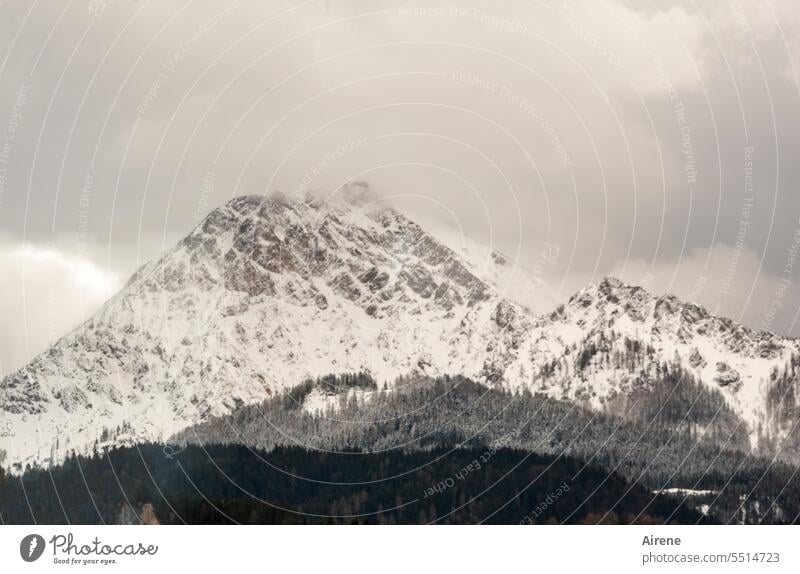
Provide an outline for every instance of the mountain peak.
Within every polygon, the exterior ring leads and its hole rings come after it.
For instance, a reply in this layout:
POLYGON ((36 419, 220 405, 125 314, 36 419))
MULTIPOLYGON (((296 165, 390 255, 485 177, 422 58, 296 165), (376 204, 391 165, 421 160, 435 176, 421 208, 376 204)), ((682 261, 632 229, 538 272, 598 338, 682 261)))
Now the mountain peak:
POLYGON ((612 289, 624 287, 628 286, 619 279, 618 277, 610 275, 605 275, 602 279, 599 284, 601 286, 612 289))
POLYGON ((622 280, 615 276, 607 275, 597 284, 598 291, 608 295, 621 293, 636 294, 646 293, 650 295, 648 291, 640 286, 623 282, 622 280))
POLYGON ((613 276, 605 276, 599 282, 593 283, 582 289, 572 296, 569 301, 569 305, 585 308, 592 306, 621 305, 625 307, 635 306, 641 307, 655 298, 642 287, 627 284, 613 276))
MULTIPOLYGON (((353 210, 380 211, 389 209, 378 194, 373 191, 367 182, 355 181, 346 183, 334 192, 315 190, 306 191, 304 195, 287 194, 279 190, 271 191, 262 195, 252 194, 233 197, 207 215, 206 220, 214 221, 224 219, 232 214, 241 217, 250 215, 268 219, 275 211, 288 208, 297 212, 310 208, 317 211, 326 209, 341 212, 353 210)), ((203 229, 205 220, 199 227, 203 229)))
POLYGON ((591 398, 593 407, 602 408, 605 400, 626 392, 645 369, 681 356, 707 384, 718 385, 749 424, 759 421, 765 405, 758 381, 798 350, 794 341, 756 335, 729 320, 718 319, 698 307, 670 297, 657 297, 609 276, 575 294, 559 312, 540 318, 502 296, 496 284, 509 265, 476 265, 473 251, 455 251, 400 213, 385 207, 366 184, 355 182, 327 196, 312 193, 301 198, 276 193, 235 197, 211 213, 181 242, 143 270, 93 318, 5 381, 0 408, 9 419, 0 428, 0 449, 15 444, 16 460, 44 460, 53 445, 44 442, 69 431, 77 449, 91 444, 103 429, 128 424, 140 438, 156 439, 213 415, 223 414, 313 377, 369 370, 382 383, 410 373, 462 375, 483 383, 538 390, 560 398, 591 398), (624 353, 628 344, 644 351, 636 368, 608 368, 615 352, 624 353), (603 348, 607 358, 591 358, 603 348))

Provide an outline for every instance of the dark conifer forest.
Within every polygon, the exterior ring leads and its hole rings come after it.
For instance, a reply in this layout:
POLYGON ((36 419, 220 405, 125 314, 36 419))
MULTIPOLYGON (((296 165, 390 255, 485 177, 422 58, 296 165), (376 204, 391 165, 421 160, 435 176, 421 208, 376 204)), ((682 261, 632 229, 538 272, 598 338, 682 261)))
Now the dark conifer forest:
POLYGON ((278 447, 269 453, 240 446, 191 446, 176 454, 154 443, 118 449, 87 457, 73 457, 57 469, 30 471, 20 478, 9 478, 0 491, 0 506, 4 523, 43 523, 54 524, 158 522, 164 524, 201 523, 334 524, 430 524, 636 523, 695 522, 704 518, 675 499, 653 495, 641 486, 629 484, 619 476, 569 457, 545 456, 512 449, 463 448, 374 454, 354 452, 331 454, 294 447, 278 447))

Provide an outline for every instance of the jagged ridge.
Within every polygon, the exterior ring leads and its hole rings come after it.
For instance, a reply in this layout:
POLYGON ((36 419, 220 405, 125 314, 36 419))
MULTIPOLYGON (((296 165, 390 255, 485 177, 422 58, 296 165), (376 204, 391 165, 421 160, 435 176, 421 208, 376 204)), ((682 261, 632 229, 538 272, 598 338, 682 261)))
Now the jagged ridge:
POLYGON ((560 398, 582 401, 594 408, 607 409, 665 362, 681 362, 709 386, 719 389, 733 408, 746 422, 754 442, 765 414, 767 377, 797 351, 797 342, 766 333, 757 333, 671 297, 656 297, 610 278, 577 293, 569 302, 545 317, 535 317, 522 305, 502 297, 493 279, 508 261, 492 251, 480 263, 464 259, 400 213, 362 195, 350 200, 292 199, 279 195, 237 197, 213 212, 174 248, 136 273, 121 292, 90 320, 3 382, 4 427, 0 428, 0 446, 13 462, 57 460, 69 449, 85 450, 107 430, 126 424, 114 441, 159 440, 188 425, 262 399, 306 379, 329 374, 366 371, 381 383, 416 370, 429 375, 461 374, 486 384, 528 388, 560 398), (643 351, 635 365, 615 364, 614 355, 632 345, 643 351))

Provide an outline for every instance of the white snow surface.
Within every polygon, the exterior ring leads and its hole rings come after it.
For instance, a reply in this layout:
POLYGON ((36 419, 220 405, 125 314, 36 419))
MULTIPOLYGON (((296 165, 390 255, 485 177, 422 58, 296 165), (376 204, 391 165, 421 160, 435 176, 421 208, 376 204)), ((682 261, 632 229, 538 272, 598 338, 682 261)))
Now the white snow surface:
MULTIPOLYGON (((655 348, 654 362, 680 360, 708 385, 718 389, 753 431, 765 415, 765 379, 799 349, 796 341, 750 330, 671 297, 656 297, 611 278, 589 286, 552 313, 537 317, 527 307, 501 295, 510 280, 520 286, 541 284, 497 253, 470 245, 456 253, 395 210, 344 202, 249 196, 236 198, 210 214, 196 229, 158 260, 142 268, 100 312, 0 384, 0 446, 13 468, 59 462, 69 450, 90 451, 106 429, 113 431, 124 423, 131 429, 115 441, 161 440, 192 424, 274 395, 311 377, 368 370, 380 385, 406 373, 465 375, 483 383, 514 389, 525 387, 557 397, 585 401, 589 407, 602 408, 604 397, 626 390, 628 375, 597 364, 589 381, 565 375, 556 386, 539 375, 543 366, 568 354, 571 346, 612 331, 655 348), (736 384, 719 385, 720 377, 736 384)), ((331 398, 311 396, 303 406, 310 411, 329 407, 331 398)))

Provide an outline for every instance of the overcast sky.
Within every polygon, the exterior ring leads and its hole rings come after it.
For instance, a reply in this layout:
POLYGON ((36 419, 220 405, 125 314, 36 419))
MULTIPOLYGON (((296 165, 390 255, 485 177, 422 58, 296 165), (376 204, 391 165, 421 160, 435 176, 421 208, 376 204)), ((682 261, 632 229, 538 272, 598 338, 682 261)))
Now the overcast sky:
POLYGON ((794 0, 656 2, 615 0, 511 0, 507 2, 275 1, 86 0, 55 2, 5 0, 0 11, 0 373, 15 369, 98 307, 139 266, 185 235, 208 211, 235 195, 334 189, 360 179, 431 227, 457 227, 539 273, 561 298, 609 273, 658 293, 671 292, 755 327, 797 335, 800 263, 790 265, 800 240, 800 81, 800 14, 794 0))

